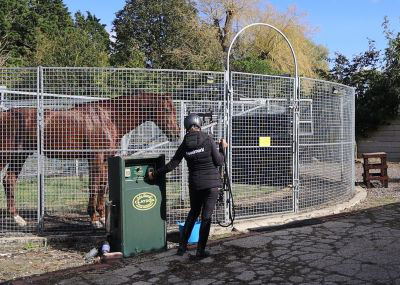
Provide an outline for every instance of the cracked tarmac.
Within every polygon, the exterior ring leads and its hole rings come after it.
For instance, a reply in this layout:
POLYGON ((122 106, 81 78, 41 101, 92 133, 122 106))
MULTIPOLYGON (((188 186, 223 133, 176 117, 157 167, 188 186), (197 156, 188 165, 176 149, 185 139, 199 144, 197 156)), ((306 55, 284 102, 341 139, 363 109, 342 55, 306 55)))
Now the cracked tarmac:
POLYGON ((13 281, 9 284, 58 284, 89 285, 112 284, 117 285, 134 284, 138 285, 153 284, 191 284, 195 285, 218 284, 357 284, 400 284, 400 202, 384 206, 300 222, 284 227, 261 228, 247 235, 240 235, 214 242, 208 248, 213 255, 200 261, 194 258, 194 249, 182 257, 175 255, 175 248, 165 252, 124 259, 112 264, 101 264, 80 270, 78 269, 66 271, 58 274, 50 273, 39 276, 13 281))

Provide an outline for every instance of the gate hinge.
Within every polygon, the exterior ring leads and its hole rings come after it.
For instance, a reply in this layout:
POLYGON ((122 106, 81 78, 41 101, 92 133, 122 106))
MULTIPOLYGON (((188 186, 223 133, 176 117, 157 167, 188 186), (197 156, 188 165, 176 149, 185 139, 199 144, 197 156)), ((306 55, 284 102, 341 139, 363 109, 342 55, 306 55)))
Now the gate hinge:
POLYGON ((299 105, 300 107, 299 101, 292 101, 292 103, 293 104, 289 105, 289 109, 294 109, 295 112, 299 112, 299 105))
POLYGON ((294 179, 293 184, 293 190, 296 192, 300 191, 299 190, 299 183, 300 185, 299 179, 294 179))

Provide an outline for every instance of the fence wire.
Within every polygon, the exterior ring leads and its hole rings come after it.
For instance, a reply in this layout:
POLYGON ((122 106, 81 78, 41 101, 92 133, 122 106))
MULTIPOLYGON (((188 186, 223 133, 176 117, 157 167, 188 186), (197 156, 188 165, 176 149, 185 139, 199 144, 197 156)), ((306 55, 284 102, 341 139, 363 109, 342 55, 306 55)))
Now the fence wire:
POLYGON ((19 231, 23 232, 36 230, 39 218, 38 206, 40 197, 38 183, 38 149, 36 123, 36 111, 39 87, 38 80, 38 72, 36 68, 11 68, 9 69, 0 69, 0 92, 1 98, 0 107, 0 179, 2 183, 0 187, 0 233, 11 233, 19 231), (32 112, 26 112, 18 107, 23 105, 27 106, 31 107, 32 112), (5 93, 4 89, 9 89, 15 91, 12 93, 5 93), (21 215, 27 222, 27 224, 21 221, 21 215))
MULTIPOLYGON (((242 218, 295 211, 292 183, 293 173, 293 104, 294 78, 237 73, 232 73, 234 93, 229 102, 224 101, 224 73, 213 72, 109 68, 28 68, 0 69, 0 116, 0 163, 2 183, 0 197, 0 234, 29 231, 60 232, 92 229, 91 221, 103 218, 103 198, 107 197, 107 156, 165 153, 167 161, 173 156, 184 135, 183 120, 188 113, 201 113, 205 121, 203 129, 217 140, 228 133, 231 146, 230 166, 237 217, 242 218), (226 132, 224 122, 228 105, 232 107, 230 132, 226 132), (15 218, 16 212, 27 225, 21 225, 21 220, 15 218)), ((301 79, 300 106, 300 153, 300 210, 321 206, 328 202, 340 200, 351 194, 353 188, 352 167, 354 132, 354 96, 352 88, 315 80, 301 79)), ((178 221, 183 221, 189 210, 187 165, 183 162, 177 169, 167 175, 167 220, 169 229, 175 228, 178 221)), ((225 219, 224 205, 218 205, 216 215, 219 220, 225 219)))
MULTIPOLYGON (((300 154, 300 186, 299 209, 304 210, 315 207, 320 207, 325 204, 345 199, 353 192, 354 182, 354 104, 354 93, 353 89, 342 85, 316 80, 301 78, 300 83, 300 100, 310 100, 312 112, 312 121, 313 127, 311 132, 300 133, 300 140, 299 144, 300 154)), ((307 118, 301 113, 301 124, 306 125, 307 118)))
POLYGON ((231 140, 232 146, 231 159, 233 191, 235 200, 236 212, 238 218, 282 212, 293 211, 293 192, 290 186, 292 182, 293 124, 293 110, 289 108, 293 98, 294 79, 286 77, 277 77, 238 73, 233 73, 232 78, 234 94, 232 99, 231 140))

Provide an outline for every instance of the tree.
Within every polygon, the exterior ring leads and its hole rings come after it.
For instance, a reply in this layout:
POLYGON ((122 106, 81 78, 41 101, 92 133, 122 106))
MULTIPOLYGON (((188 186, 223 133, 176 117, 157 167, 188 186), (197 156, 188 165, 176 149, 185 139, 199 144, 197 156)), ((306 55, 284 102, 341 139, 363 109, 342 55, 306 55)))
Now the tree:
POLYGON ((74 26, 79 29, 86 32, 92 41, 97 43, 105 49, 110 52, 111 45, 110 37, 109 33, 106 31, 105 27, 106 25, 100 23, 100 19, 88 12, 87 13, 86 18, 79 10, 75 15, 74 26))
POLYGON ((105 66, 109 65, 109 54, 110 42, 108 34, 105 28, 94 15, 88 13, 86 17, 77 11, 73 25, 55 34, 49 34, 39 31, 37 38, 37 47, 32 57, 31 62, 32 65, 58 66, 105 66))
POLYGON ((28 65, 27 61, 35 51, 36 47, 36 41, 38 33, 53 34, 58 34, 67 27, 72 25, 72 20, 67 9, 61 0, 0 0, 0 33, 0 38, 7 36, 7 41, 5 49, 9 51, 9 56, 7 61, 7 65, 28 65))
POLYGON ((351 60, 342 55, 337 53, 334 61, 334 65, 329 74, 326 78, 355 88, 355 100, 356 138, 365 137, 379 126, 387 123, 397 116, 400 102, 400 90, 398 80, 399 73, 396 68, 397 63, 396 56, 397 45, 395 37, 393 40, 388 40, 389 44, 385 51, 385 56, 381 59, 381 52, 377 50, 373 41, 369 40, 369 49, 366 51, 357 55, 351 60))
MULTIPOLYGON (((257 10, 249 16, 245 17, 242 21, 243 25, 254 22, 268 23, 274 26, 284 33, 291 43, 297 56, 299 71, 299 75, 310 77, 318 77, 317 70, 328 70, 328 52, 325 47, 315 44, 311 39, 311 35, 316 31, 304 22, 305 15, 298 12, 295 6, 289 7, 287 11, 283 13, 279 12, 273 6, 269 5, 263 10, 257 10)), ((293 58, 287 43, 276 31, 263 27, 256 27, 249 30, 242 38, 239 47, 244 51, 238 54, 249 53, 266 62, 272 69, 284 74, 293 73, 294 67, 293 58)))
MULTIPOLYGON (((232 39, 234 32, 238 32, 239 27, 243 27, 250 23, 261 22, 273 25, 282 31, 289 38, 296 52, 299 65, 300 74, 311 77, 315 77, 319 75, 318 71, 323 70, 328 71, 328 63, 327 58, 328 52, 325 47, 315 44, 310 37, 314 30, 304 23, 305 14, 299 14, 294 6, 289 8, 287 12, 283 13, 278 12, 272 5, 267 5, 264 9, 260 9, 259 1, 254 0, 250 1, 242 0, 198 0, 199 10, 203 13, 208 24, 214 28, 222 51, 226 54, 229 45, 232 39)), ((255 27, 247 30, 239 37, 234 47, 234 52, 232 55, 232 69, 249 72, 281 74, 287 74, 294 70, 292 57, 288 45, 281 36, 271 29, 263 27, 255 27)))
POLYGON ((259 0, 198 0, 198 5, 200 12, 204 15, 206 20, 216 31, 218 40, 221 48, 224 53, 227 53, 228 49, 233 33, 233 25, 235 20, 239 20, 240 18, 245 16, 252 11, 255 10, 256 6, 259 2, 259 0))
POLYGON ((400 31, 395 35, 394 31, 390 30, 389 20, 386 16, 382 25, 384 30, 384 33, 388 43, 388 45, 385 50, 385 62, 384 66, 385 70, 392 82, 392 84, 398 87, 400 86, 400 81, 399 83, 400 77, 400 31))
POLYGON ((65 30, 63 34, 55 37, 50 37, 43 33, 39 34, 37 39, 38 41, 38 46, 36 51, 31 60, 32 65, 57 66, 108 66, 108 53, 102 45, 92 40, 88 32, 72 27, 65 30))
POLYGON ((116 14, 116 18, 113 23, 116 35, 116 39, 114 47, 117 58, 121 61, 116 64, 121 64, 125 61, 129 62, 130 53, 132 52, 132 46, 136 46, 140 52, 144 55, 143 59, 147 67, 153 67, 166 68, 166 62, 171 50, 178 45, 183 26, 191 17, 195 16, 194 8, 187 1, 181 0, 171 0, 161 1, 151 0, 147 1, 141 0, 131 0, 126 2, 126 4, 123 9, 116 14), (124 59, 122 55, 128 56, 124 59))
POLYGON ((208 26, 202 24, 197 14, 194 3, 186 0, 167 0, 163 1, 151 0, 146 1, 142 0, 128 0, 122 10, 118 12, 114 21, 115 42, 113 46, 113 64, 118 65, 129 65, 138 64, 140 57, 142 57, 142 66, 153 68, 182 68, 186 69, 203 68, 211 67, 211 69, 220 68, 222 61, 218 58, 219 54, 215 50, 216 42, 213 36, 210 37, 210 31, 208 26))
POLYGON ((8 53, 8 51, 6 49, 6 37, 2 37, 4 38, 0 39, 0 67, 1 67, 5 66, 9 56, 8 53))
POLYGON ((29 0, 0 0, 0 38, 4 39, 7 38, 7 42, 3 45, 5 50, 9 51, 9 56, 7 60, 7 64, 16 65, 22 65, 26 56, 33 49, 34 33, 34 24, 32 20, 32 14, 29 8, 29 0))
POLYGON ((73 26, 73 21, 67 7, 65 5, 62 0, 29 0, 29 5, 34 21, 35 26, 43 33, 50 35, 58 35, 62 33, 67 28, 73 26))
POLYGON ((104 25, 101 24, 99 19, 90 13, 85 16, 79 12, 75 14, 75 19, 72 18, 62 0, 0 0, 0 38, 8 37, 3 49, 9 53, 5 64, 10 66, 45 65, 74 65, 101 66, 108 65, 108 54, 110 50, 110 42, 109 37, 104 25))

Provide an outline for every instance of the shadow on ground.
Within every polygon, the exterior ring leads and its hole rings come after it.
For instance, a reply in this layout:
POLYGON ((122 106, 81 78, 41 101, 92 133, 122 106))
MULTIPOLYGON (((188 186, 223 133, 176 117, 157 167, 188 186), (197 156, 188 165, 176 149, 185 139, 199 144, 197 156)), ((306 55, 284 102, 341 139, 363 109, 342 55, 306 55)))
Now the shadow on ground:
POLYGON ((159 253, 148 254, 107 263, 83 266, 20 279, 7 284, 56 284, 61 281, 65 284, 131 284, 137 282, 143 282, 138 284, 262 284, 270 283, 279 284, 395 284, 400 281, 400 273, 398 269, 400 265, 400 245, 398 241, 400 237, 400 202, 387 205, 313 219, 289 223, 285 225, 252 229, 250 233, 210 242, 209 246, 213 256, 202 260, 191 258, 192 252, 183 257, 174 255, 175 250, 159 253))

